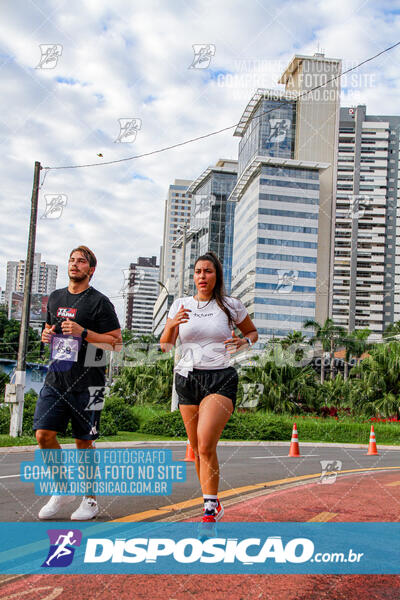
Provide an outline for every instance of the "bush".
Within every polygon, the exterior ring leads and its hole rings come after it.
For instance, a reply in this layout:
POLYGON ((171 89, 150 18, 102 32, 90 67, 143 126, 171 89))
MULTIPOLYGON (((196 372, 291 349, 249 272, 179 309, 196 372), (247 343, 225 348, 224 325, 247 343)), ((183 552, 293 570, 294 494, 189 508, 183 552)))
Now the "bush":
MULTIPOLYGON (((222 435, 222 439, 263 440, 281 440, 290 439, 291 431, 291 427, 290 423, 279 419, 272 419, 269 415, 241 413, 234 413, 226 425, 222 435)), ((163 413, 154 417, 142 425, 140 431, 148 434, 176 437, 186 437, 186 433, 182 418, 178 410, 173 412, 163 413)))
POLYGON ((104 409, 100 419, 100 433, 101 437, 106 436, 112 436, 118 434, 118 428, 110 411, 107 413, 104 409))
POLYGON ((173 412, 168 412, 162 413, 152 418, 146 423, 142 424, 140 431, 144 433, 148 433, 158 435, 176 437, 186 437, 186 433, 181 414, 178 410, 173 412))
POLYGON ((105 405, 102 416, 102 420, 105 415, 107 419, 109 414, 115 423, 118 431, 128 431, 130 432, 137 431, 139 427, 139 419, 134 413, 132 407, 126 403, 123 399, 117 396, 110 396, 105 398, 105 405))

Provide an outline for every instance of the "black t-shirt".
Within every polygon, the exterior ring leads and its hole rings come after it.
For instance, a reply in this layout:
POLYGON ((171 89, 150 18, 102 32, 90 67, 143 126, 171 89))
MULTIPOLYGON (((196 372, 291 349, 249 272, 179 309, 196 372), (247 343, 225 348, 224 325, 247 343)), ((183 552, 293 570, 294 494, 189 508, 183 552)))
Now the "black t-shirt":
POLYGON ((113 305, 107 297, 92 287, 90 287, 78 294, 69 293, 68 288, 56 290, 50 294, 48 301, 46 322, 50 325, 56 325, 55 332, 58 336, 52 341, 51 350, 55 356, 65 356, 66 352, 70 352, 70 347, 79 351, 75 360, 51 359, 45 383, 63 391, 82 391, 91 386, 105 386, 105 366, 106 358, 105 351, 89 343, 79 337, 62 336, 61 322, 67 319, 73 320, 83 327, 100 334, 121 328, 113 305), (56 345, 63 346, 61 353, 57 351, 56 345))

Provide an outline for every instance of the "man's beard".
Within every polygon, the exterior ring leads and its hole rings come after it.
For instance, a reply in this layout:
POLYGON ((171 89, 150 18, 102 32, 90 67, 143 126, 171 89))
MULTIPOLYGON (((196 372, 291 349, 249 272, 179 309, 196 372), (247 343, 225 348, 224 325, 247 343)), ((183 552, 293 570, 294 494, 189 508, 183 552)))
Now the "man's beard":
POLYGON ((78 282, 83 281, 89 277, 88 274, 84 273, 73 273, 69 275, 70 280, 74 282, 78 282))

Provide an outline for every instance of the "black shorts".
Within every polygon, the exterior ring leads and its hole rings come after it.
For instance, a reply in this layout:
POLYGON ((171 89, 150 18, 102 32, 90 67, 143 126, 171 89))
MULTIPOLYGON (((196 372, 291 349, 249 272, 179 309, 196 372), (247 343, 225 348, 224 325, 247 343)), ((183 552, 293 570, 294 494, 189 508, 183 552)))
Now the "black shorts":
POLYGON ((91 401, 89 390, 78 392, 62 392, 51 386, 44 385, 40 392, 35 409, 33 424, 33 430, 42 429, 56 431, 61 434, 65 434, 69 421, 71 421, 73 438, 85 440, 96 440, 99 436, 99 427, 101 410, 94 410, 90 409, 91 401))
POLYGON ((233 407, 235 407, 238 384, 238 374, 234 367, 211 370, 195 369, 189 372, 187 378, 177 373, 175 375, 175 387, 179 400, 179 404, 190 405, 199 405, 202 399, 210 394, 220 394, 231 399, 233 403, 233 407))

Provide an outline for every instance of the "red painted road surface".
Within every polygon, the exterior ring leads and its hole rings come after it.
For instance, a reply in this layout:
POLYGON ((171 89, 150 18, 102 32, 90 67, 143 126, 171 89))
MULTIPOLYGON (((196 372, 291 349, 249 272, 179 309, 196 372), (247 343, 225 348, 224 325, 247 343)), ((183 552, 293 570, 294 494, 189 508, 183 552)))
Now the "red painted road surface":
MULTIPOLYGON (((90 576, 72 575, 35 575, 0 585, 0 600, 54 600, 58 598, 65 600, 273 600, 400 600, 400 576, 365 576, 353 575, 345 576, 313 575, 223 575, 170 575, 145 576, 135 575, 94 575, 90 576)), ((224 521, 307 521, 311 520, 330 521, 400 521, 400 470, 388 472, 369 472, 338 478, 334 484, 313 483, 275 492, 226 507, 224 521)))

